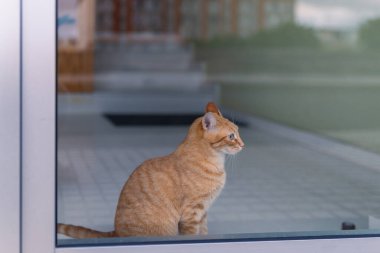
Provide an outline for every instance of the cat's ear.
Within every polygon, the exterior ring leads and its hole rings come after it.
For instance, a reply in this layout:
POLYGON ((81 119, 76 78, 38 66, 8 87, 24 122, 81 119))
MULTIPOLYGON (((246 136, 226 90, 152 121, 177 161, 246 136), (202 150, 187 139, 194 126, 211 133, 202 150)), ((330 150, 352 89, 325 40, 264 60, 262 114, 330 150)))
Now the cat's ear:
POLYGON ((218 108, 216 104, 212 102, 209 102, 206 107, 206 113, 211 112, 218 114, 219 116, 223 116, 222 115, 218 108))
POLYGON ((208 112, 203 116, 202 121, 202 126, 204 130, 211 130, 215 128, 216 126, 216 119, 212 112, 208 112))

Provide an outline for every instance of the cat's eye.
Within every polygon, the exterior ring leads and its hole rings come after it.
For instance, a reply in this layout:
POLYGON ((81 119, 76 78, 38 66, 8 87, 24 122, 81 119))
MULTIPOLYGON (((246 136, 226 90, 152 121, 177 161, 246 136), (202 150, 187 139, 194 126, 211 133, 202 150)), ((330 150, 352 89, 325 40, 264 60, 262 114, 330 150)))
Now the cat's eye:
POLYGON ((228 135, 229 140, 234 140, 236 138, 234 133, 232 133, 228 135))

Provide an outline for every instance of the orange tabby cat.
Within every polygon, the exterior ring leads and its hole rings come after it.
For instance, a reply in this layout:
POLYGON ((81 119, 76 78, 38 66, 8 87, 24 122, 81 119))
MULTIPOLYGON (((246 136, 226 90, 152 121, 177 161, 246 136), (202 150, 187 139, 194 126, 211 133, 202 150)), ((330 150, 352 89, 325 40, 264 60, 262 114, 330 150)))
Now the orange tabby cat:
POLYGON ((167 236, 191 234, 207 234, 207 211, 224 186, 226 177, 224 167, 225 158, 227 154, 232 155, 242 150, 244 144, 239 135, 237 126, 222 116, 220 112, 214 103, 208 103, 205 115, 195 120, 191 126, 187 136, 175 151, 167 156, 151 159, 144 162, 133 172, 125 184, 120 195, 115 217, 115 230, 111 232, 100 232, 86 228, 72 225, 58 224, 58 232, 76 238, 120 237, 131 236, 167 236))

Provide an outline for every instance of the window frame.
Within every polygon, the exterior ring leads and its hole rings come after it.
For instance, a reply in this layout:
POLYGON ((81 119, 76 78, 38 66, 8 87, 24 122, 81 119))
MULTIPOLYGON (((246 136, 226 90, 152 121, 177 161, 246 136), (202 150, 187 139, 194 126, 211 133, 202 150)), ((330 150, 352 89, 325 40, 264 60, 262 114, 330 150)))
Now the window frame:
POLYGON ((21 39, 20 26, 21 15, 20 12, 20 1, 1 1, 0 18, 0 114, 1 118, 0 129, 0 158, 1 164, 0 187, 1 185, 0 194, 1 203, 0 214, 0 252, 20 252, 21 228, 20 220, 21 194, 20 190, 21 188, 20 175, 21 177, 20 157, 21 153, 20 148, 21 133, 20 132, 20 96, 21 86, 20 70, 21 66, 20 53, 20 43, 21 39))
POLYGON ((340 238, 327 236, 313 239, 307 237, 276 240, 272 239, 237 241, 226 239, 225 241, 219 242, 208 241, 200 243, 133 245, 62 247, 56 247, 56 149, 56 7, 55 1, 33 0, 22 0, 22 118, 22 139, 21 143, 22 157, 21 161, 22 165, 22 251, 45 253, 55 252, 64 253, 107 252, 111 253, 126 252, 192 252, 196 250, 200 252, 229 252, 233 251, 274 252, 320 252, 353 253, 366 251, 366 253, 377 252, 380 247, 380 238, 357 234, 349 238, 340 238))
POLYGON ((54 252, 55 248, 55 162, 55 138, 55 111, 56 55, 55 43, 56 17, 56 6, 55 1, 33 0, 22 0, 22 15, 22 113, 22 176, 22 252, 54 252))

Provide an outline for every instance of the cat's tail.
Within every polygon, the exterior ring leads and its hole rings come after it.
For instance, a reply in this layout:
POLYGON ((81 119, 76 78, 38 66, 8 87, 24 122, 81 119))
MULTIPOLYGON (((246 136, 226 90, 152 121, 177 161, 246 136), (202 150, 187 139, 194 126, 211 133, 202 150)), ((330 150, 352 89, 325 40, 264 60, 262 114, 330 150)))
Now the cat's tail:
POLYGON ((115 231, 107 232, 102 232, 83 227, 79 226, 63 224, 58 224, 57 227, 57 231, 58 233, 66 235, 70 237, 78 239, 91 238, 103 238, 116 237, 116 235, 115 231))

